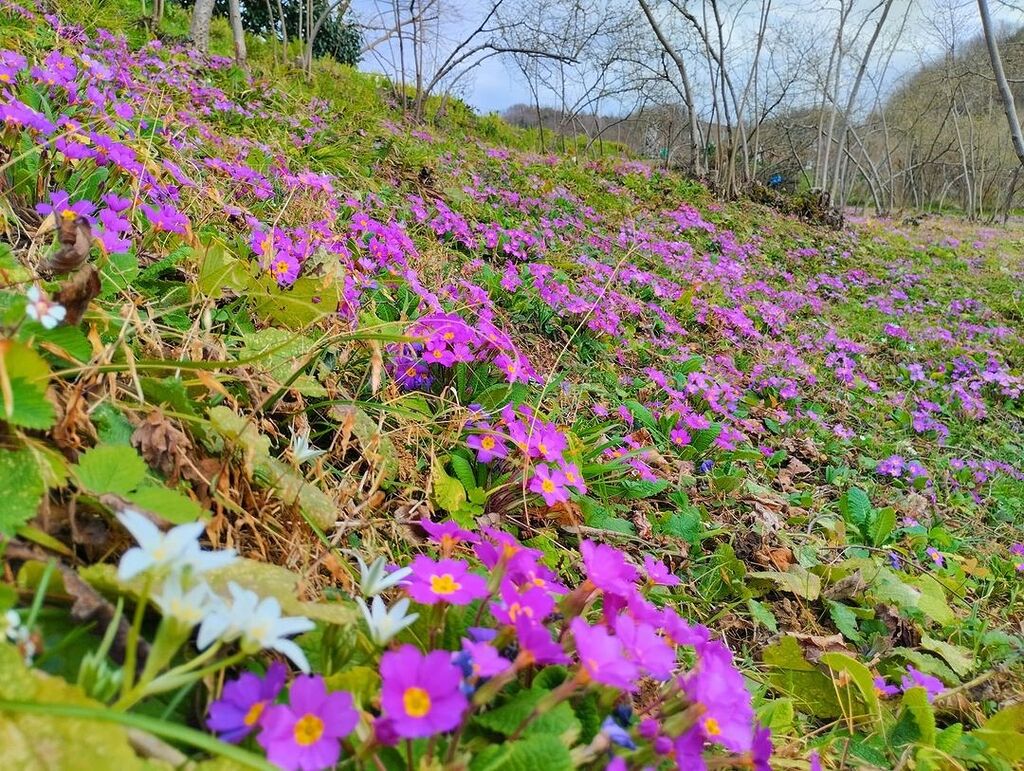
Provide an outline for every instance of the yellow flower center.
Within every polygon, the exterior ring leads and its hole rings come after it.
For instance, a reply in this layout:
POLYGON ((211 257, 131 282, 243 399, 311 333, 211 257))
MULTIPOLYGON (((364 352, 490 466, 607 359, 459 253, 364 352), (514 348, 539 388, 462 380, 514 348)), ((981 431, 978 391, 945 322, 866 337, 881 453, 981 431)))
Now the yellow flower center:
POLYGON ((442 357, 443 353, 444 352, 439 349, 435 349, 433 352, 435 359, 439 359, 442 357))
POLYGON ((462 588, 460 583, 456 582, 451 574, 446 573, 441 575, 432 575, 430 579, 430 584, 432 592, 439 595, 449 595, 454 593, 462 588))
POLYGON ((713 718, 708 717, 704 722, 704 728, 707 735, 712 737, 721 734, 721 729, 717 721, 713 718))
POLYGON ((450 331, 444 333, 443 337, 446 341, 450 341, 454 339, 454 333, 450 331))
POLYGON ((287 262, 283 260, 281 260, 274 264, 273 272, 277 275, 283 275, 287 273, 289 269, 289 266, 287 262))
POLYGON ((69 208, 65 208, 61 213, 62 218, 66 220, 73 220, 77 216, 75 212, 69 208))
POLYGON ((554 483, 549 479, 544 479, 541 486, 544 492, 549 493, 554 492, 556 488, 554 483))
POLYGON ((538 448, 541 454, 546 455, 547 455, 548 451, 547 447, 545 443, 542 442, 538 444, 538 448))
POLYGON ((429 713, 431 706, 431 700, 429 695, 424 689, 414 686, 406 689, 403 695, 403 706, 408 716, 416 718, 420 718, 425 716, 429 713))
POLYGON ((567 481, 572 484, 576 483, 576 475, 571 472, 565 472, 565 476, 567 481))
POLYGON ((440 544, 442 549, 449 550, 453 548, 456 544, 455 538, 449 534, 446 533, 441 536, 440 540, 440 544))
POLYGON ((263 713, 266 703, 264 700, 260 700, 253 703, 242 720, 246 726, 251 726, 257 723, 263 713))
POLYGON ((0 73, 0 82, 10 82, 10 76, 6 73, 0 73))
POLYGON ((529 607, 523 607, 517 602, 509 606, 509 618, 514 623, 519 615, 521 614, 529 618, 533 618, 533 610, 529 607))
POLYGON ((481 439, 481 445, 484 449, 489 450, 493 449, 495 446, 495 442, 494 437, 486 436, 481 439))
POLYGON ((324 723, 319 717, 313 714, 306 714, 295 723, 294 730, 294 738, 296 743, 300 746, 308 746, 320 740, 324 732, 324 723))
POLYGON ((416 375, 416 371, 414 367, 409 367, 406 371, 405 373, 406 377, 410 378, 416 375))

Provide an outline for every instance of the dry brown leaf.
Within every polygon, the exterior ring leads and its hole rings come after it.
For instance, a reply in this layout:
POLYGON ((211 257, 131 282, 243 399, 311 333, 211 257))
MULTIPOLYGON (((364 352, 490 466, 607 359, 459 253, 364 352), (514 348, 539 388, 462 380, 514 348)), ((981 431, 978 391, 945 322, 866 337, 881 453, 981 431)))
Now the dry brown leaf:
POLYGON ((788 492, 795 490, 795 486, 794 482, 796 477, 807 475, 812 473, 812 469, 795 457, 790 457, 785 467, 780 470, 777 478, 779 483, 783 490, 788 492))
POLYGON ((74 275, 63 284, 54 299, 66 309, 65 323, 72 326, 79 324, 90 302, 99 295, 101 288, 99 273, 93 265, 85 264, 74 275))
POLYGON ((90 224, 84 217, 68 217, 62 216, 57 226, 59 240, 61 245, 40 267, 40 273, 44 276, 62 275, 77 270, 84 265, 89 256, 92 243, 92 236, 90 224))
POLYGON ((192 447, 189 437, 173 423, 168 420, 159 409, 154 409, 136 429, 131 438, 131 442, 140 452, 150 467, 158 470, 169 479, 176 480, 179 476, 184 457, 192 447))
POLYGON ((843 636, 839 634, 825 636, 792 632, 791 634, 799 643, 807 660, 812 663, 816 663, 824 653, 841 653, 849 655, 853 652, 845 644, 843 636))

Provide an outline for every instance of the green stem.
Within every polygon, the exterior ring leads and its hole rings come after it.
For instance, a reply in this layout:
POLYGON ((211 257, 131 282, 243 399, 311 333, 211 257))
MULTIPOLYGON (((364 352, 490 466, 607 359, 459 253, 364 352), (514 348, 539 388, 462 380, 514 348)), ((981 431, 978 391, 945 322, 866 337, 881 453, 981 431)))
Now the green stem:
POLYGON ((152 581, 151 576, 147 574, 143 589, 137 601, 132 624, 129 631, 126 643, 125 661, 123 667, 124 675, 122 681, 122 699, 131 690, 134 685, 136 673, 138 645, 152 581))
POLYGON ((130 713, 117 712, 106 708, 64 703, 44 703, 0 700, 0 712, 31 714, 109 722, 139 729, 160 737, 185 744, 212 755, 219 756, 232 760, 246 767, 266 771, 274 771, 274 766, 255 754, 238 747, 223 742, 212 736, 179 724, 167 722, 152 717, 130 713))

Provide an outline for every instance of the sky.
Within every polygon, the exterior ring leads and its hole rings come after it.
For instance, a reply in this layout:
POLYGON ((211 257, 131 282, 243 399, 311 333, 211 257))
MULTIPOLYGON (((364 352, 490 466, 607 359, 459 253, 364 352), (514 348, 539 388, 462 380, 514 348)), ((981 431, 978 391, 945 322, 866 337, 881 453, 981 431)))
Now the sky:
MULTIPOLYGON (((895 82, 899 76, 935 55, 937 43, 932 21, 944 16, 938 8, 954 8, 958 37, 965 40, 980 32, 976 0, 920 0, 907 26, 891 68, 890 81, 895 82)), ((500 112, 517 103, 532 103, 532 97, 520 72, 503 56, 495 56, 486 60, 458 84, 456 92, 481 113, 500 112)), ((475 26, 475 20, 489 4, 489 0, 452 0, 457 4, 445 8, 446 18, 453 18, 452 9, 462 17, 449 22, 444 29, 444 35, 451 39, 462 37, 475 26)), ((799 21, 808 14, 822 13, 823 0, 774 0, 772 8, 780 25, 789 17, 799 21)), ((361 62, 360 69, 391 74, 395 73, 394 51, 383 45, 361 62)), ((387 14, 392 5, 381 0, 353 0, 352 9, 362 19, 380 18, 381 13, 387 14)), ((1024 14, 1002 4, 997 0, 989 0, 997 25, 1019 25, 1024 22, 1024 14)), ((760 3, 756 0, 749 0, 738 23, 740 27, 757 25, 760 3)), ((650 29, 637 7, 636 25, 638 34, 651 35, 650 29)), ((898 4, 917 0, 898 0, 890 16, 890 21, 902 16, 903 11, 898 4)), ((872 8, 878 0, 853 0, 872 8)), ((831 7, 835 6, 835 0, 824 0, 831 7)), ((509 8, 517 0, 505 0, 509 8)), ((1024 75, 1010 72, 1009 77, 1024 75)), ((552 94, 549 104, 556 104, 552 94)))

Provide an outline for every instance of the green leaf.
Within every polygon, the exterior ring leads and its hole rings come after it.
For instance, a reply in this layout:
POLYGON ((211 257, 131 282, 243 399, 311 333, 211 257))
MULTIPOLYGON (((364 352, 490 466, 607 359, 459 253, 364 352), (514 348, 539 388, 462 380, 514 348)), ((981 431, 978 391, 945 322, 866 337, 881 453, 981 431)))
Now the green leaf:
MULTIPOLYGON (((881 711, 878 696, 874 686, 872 673, 865 665, 844 654, 836 652, 829 652, 822 655, 820 661, 835 672, 843 674, 851 680, 859 693, 859 700, 867 707, 866 714, 877 721, 881 721, 881 711)), ((854 718, 859 713, 854 713, 854 718)), ((846 704, 845 699, 841 703, 846 704)))
POLYGON ((887 541, 895 527, 896 521, 896 511, 892 506, 888 506, 874 512, 872 521, 869 528, 872 544, 877 547, 881 546, 887 541))
POLYGON ((161 486, 146 486, 125 496, 130 501, 140 507, 155 514, 174 525, 193 522, 209 514, 200 505, 179 491, 161 486))
POLYGON ((327 393, 325 388, 313 378, 303 373, 293 380, 294 372, 308 363, 310 351, 316 346, 316 341, 309 337, 296 334, 280 328, 269 328, 243 336, 244 344, 240 357, 247 360, 256 359, 252 366, 262 369, 268 373, 279 386, 292 381, 291 387, 306 396, 323 396, 327 393))
POLYGON ((664 534, 680 538, 695 546, 699 544, 703 530, 703 523, 699 509, 692 507, 687 509, 668 515, 661 524, 661 530, 664 534))
POLYGON ((623 490, 623 497, 627 499, 641 499, 653 497, 663 491, 670 484, 665 480, 656 480, 652 481, 644 480, 622 480, 620 484, 623 490))
POLYGON ((748 608, 754 620, 773 633, 778 633, 778 628, 777 619, 768 607, 756 599, 751 598, 747 600, 748 608))
POLYGON ((795 716, 794 701, 789 698, 775 698, 761 704, 757 709, 757 719, 760 724, 771 729, 773 733, 779 734, 787 732, 792 728, 795 716))
POLYGON ((45 391, 22 378, 15 378, 10 380, 9 400, 5 395, 5 411, 0 415, 0 419, 14 425, 29 429, 42 430, 50 428, 56 420, 55 408, 47 398, 45 391))
POLYGON ((764 664, 770 668, 769 681, 774 689, 793 699, 800 710, 822 718, 835 718, 842 714, 832 679, 806 660, 796 639, 790 636, 786 636, 764 650, 764 664))
POLYGON ((916 741, 927 746, 934 746, 937 735, 936 721, 934 710, 928 700, 926 690, 922 687, 912 687, 904 692, 901 702, 901 722, 906 715, 912 720, 917 730, 917 736, 916 741))
POLYGON ((139 487, 146 477, 147 467, 145 462, 135 449, 128 446, 114 445, 100 445, 85 452, 73 468, 74 474, 81 488, 95 494, 112 493, 118 495, 125 495, 139 487))
POLYGON ((776 571, 762 571, 749 573, 748 578, 754 580, 758 579, 772 581, 780 590, 792 593, 810 601, 817 600, 820 595, 821 587, 821 579, 798 564, 793 563, 786 572, 776 571))
POLYGON ((0 533, 12 537, 18 528, 35 517, 46 490, 36 459, 30 451, 26 450, 13 451, 9 450, 0 450, 0 480, 3 480, 3 491, 0 497, 0 533))
POLYGON ((76 326, 61 325, 52 329, 42 329, 33 334, 39 343, 46 343, 63 351, 73 358, 81 362, 86 362, 91 358, 92 348, 82 329, 76 326))
POLYGON ((26 668, 19 653, 13 646, 3 643, 0 647, 0 699, 28 703, 40 709, 31 712, 5 711, 0 704, 0 724, 3 736, 3 767, 13 769, 50 769, 93 768, 142 769, 144 764, 131 748, 125 728, 93 720, 44 714, 45 704, 102 707, 102 705, 89 699, 76 687, 57 677, 26 668))
POLYGON ((450 513, 458 511, 466 501, 466 492, 459 480, 448 475, 440 461, 435 458, 431 470, 432 496, 435 503, 442 509, 450 513))
POLYGON ((952 624, 956 618, 946 599, 945 589, 934 578, 926 574, 917 578, 912 584, 921 592, 916 606, 924 613, 939 624, 943 626, 952 624))
POLYGON ((372 698, 378 693, 381 680, 380 676, 375 669, 367 666, 356 666, 342 672, 338 672, 324 679, 328 691, 344 690, 352 694, 358 706, 369 704, 372 698))
POLYGON ((306 616, 312 619, 345 626, 357 623, 358 613, 353 605, 334 602, 311 602, 298 600, 301 576, 283 567, 247 559, 239 559, 230 565, 204 574, 212 589, 228 597, 228 583, 233 582, 256 593, 262 597, 275 597, 279 602, 284 614, 306 616))
POLYGON ((108 298, 120 292, 130 290, 132 284, 139 274, 139 262, 137 256, 131 252, 110 253, 107 261, 101 269, 101 282, 102 286, 100 298, 108 298))
POLYGON ((858 621, 857 616, 852 609, 841 603, 829 600, 827 605, 831 619, 841 634, 848 639, 854 642, 858 642, 863 638, 858 628, 858 621))
POLYGON ((963 725, 959 723, 954 723, 939 731, 936 738, 936 748, 940 751, 948 754, 953 753, 963 737, 964 731, 963 725))
POLYGON ((459 480, 466 490, 472 490, 476 488, 476 479, 470 462, 463 456, 456 453, 451 456, 450 461, 452 469, 459 480))
POLYGON ((198 281, 199 290, 214 299, 220 298, 226 290, 240 293, 250 288, 253 282, 250 266, 236 259, 228 250, 224 243, 214 240, 209 244, 195 249, 194 254, 200 267, 198 281))
POLYGON ((555 771, 572 771, 575 767, 569 751, 553 734, 540 734, 516 741, 490 745, 472 757, 469 767, 471 771, 555 771))
POLYGON ((928 635, 923 635, 921 641, 921 647, 936 653, 943 658, 960 677, 966 677, 974 669, 973 657, 972 653, 964 647, 933 638, 928 635))
POLYGON ((376 421, 360 407, 353 405, 336 405, 331 410, 332 417, 342 423, 351 422, 352 432, 359 441, 364 457, 376 467, 383 483, 388 482, 396 477, 399 467, 397 452, 391 439, 380 427, 376 421))
POLYGON ((869 525, 871 520, 872 510, 870 499, 865 491, 856 487, 852 487, 840 498, 839 505, 840 511, 845 521, 856 528, 865 538, 869 538, 869 525))
POLYGON ((1005 708, 994 715, 981 727, 971 732, 971 735, 980 738, 996 752, 1012 762, 1017 762, 1024 759, 1024 703, 1018 703, 1005 708))
POLYGON ((658 430, 657 422, 650 410, 640 403, 634 400, 625 400, 624 404, 640 424, 649 429, 658 430))

